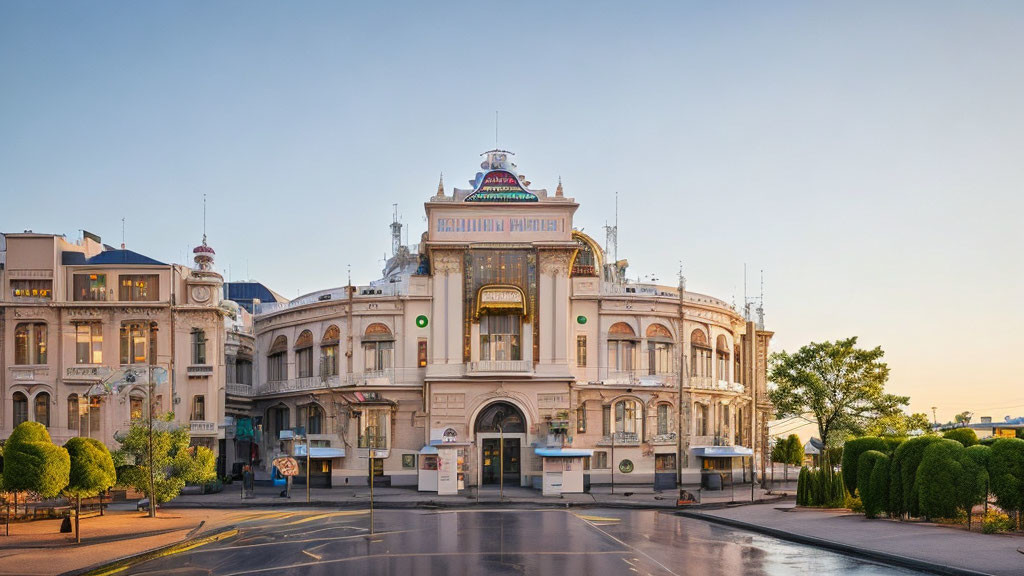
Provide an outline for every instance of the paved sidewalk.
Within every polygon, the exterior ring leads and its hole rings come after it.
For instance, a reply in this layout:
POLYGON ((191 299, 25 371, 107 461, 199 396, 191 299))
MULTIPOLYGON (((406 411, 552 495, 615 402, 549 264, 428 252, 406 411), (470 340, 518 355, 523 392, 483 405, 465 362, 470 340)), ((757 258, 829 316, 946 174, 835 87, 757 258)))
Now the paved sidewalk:
POLYGON ((758 530, 772 535, 841 550, 851 552, 883 560, 887 557, 907 559, 907 565, 925 568, 931 563, 931 569, 952 568, 948 573, 975 573, 1011 576, 1024 575, 1024 555, 1017 550, 1024 547, 1024 537, 1017 535, 988 535, 969 532, 953 527, 924 523, 901 522, 887 519, 868 520, 863 515, 842 511, 796 509, 793 501, 783 504, 758 504, 724 509, 684 511, 684 515, 712 520, 725 520, 732 526, 758 530))
POLYGON ((224 525, 228 517, 227 510, 160 510, 156 519, 148 518, 145 512, 134 512, 134 504, 129 508, 123 505, 116 509, 108 509, 104 516, 83 517, 81 521, 82 543, 75 544, 74 533, 64 534, 59 532, 61 519, 11 523, 10 536, 4 536, 0 526, 0 575, 49 575, 79 570, 176 543, 196 533, 204 533, 224 525))
MULTIPOLYGON (((675 508, 679 490, 654 491, 650 486, 617 485, 613 494, 610 485, 593 486, 588 494, 566 494, 560 497, 545 497, 537 490, 517 486, 505 487, 503 498, 495 485, 479 489, 472 487, 455 496, 439 496, 435 493, 417 491, 415 487, 374 487, 374 505, 380 507, 458 507, 501 504, 566 507, 573 506, 675 508)), ((167 504, 167 508, 226 508, 305 505, 306 495, 305 486, 293 486, 291 498, 280 498, 281 487, 256 486, 254 497, 242 499, 239 484, 231 484, 220 493, 203 495, 184 495, 167 504)), ((356 507, 369 506, 370 488, 349 486, 326 489, 316 488, 311 489, 311 504, 318 506, 356 507)), ((685 487, 700 498, 700 503, 706 505, 723 505, 735 502, 751 503, 750 483, 719 491, 701 491, 696 487, 685 487)), ((777 498, 756 487, 753 495, 756 501, 770 501, 777 498)))

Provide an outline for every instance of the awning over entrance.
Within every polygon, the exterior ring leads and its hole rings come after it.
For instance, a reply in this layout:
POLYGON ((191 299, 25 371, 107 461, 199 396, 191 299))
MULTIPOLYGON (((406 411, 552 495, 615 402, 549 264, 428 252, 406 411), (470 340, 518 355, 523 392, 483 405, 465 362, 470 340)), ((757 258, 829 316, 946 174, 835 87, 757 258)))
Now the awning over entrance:
POLYGON ((425 445, 419 452, 419 454, 424 455, 434 455, 438 454, 438 450, 436 446, 432 445, 425 445))
POLYGON ((593 449, 575 449, 553 448, 535 448, 535 454, 544 457, 561 457, 570 458, 593 457, 593 449))
POLYGON ((754 455, 752 449, 739 446, 716 446, 712 447, 703 447, 691 448, 691 453, 696 456, 705 457, 745 457, 754 455))
MULTIPOLYGON (((344 458, 346 454, 344 448, 318 447, 314 446, 310 450, 309 458, 314 459, 321 459, 344 458)), ((301 444, 294 447, 294 456, 299 457, 306 457, 306 446, 301 444)))

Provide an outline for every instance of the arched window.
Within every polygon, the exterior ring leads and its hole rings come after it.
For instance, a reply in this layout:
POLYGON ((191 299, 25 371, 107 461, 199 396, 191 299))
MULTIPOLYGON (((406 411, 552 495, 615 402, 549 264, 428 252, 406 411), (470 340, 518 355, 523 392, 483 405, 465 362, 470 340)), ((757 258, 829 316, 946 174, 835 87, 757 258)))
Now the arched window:
POLYGON ((711 350, 705 333, 699 329, 694 329, 691 334, 691 375, 698 377, 711 377, 711 350))
POLYGON ((577 246, 577 251, 572 263, 571 272, 571 276, 597 276, 601 268, 600 253, 600 249, 593 240, 584 234, 573 230, 572 237, 577 246))
POLYGON ((132 391, 129 396, 129 411, 130 419, 133 420, 142 419, 145 414, 145 397, 139 392, 132 391))
POLYGON ((81 427, 80 424, 80 411, 79 398, 77 394, 70 394, 67 399, 67 420, 69 430, 79 432, 81 427))
POLYGON ((663 324, 655 323, 648 327, 646 333, 648 344, 648 364, 649 368, 648 372, 650 375, 661 374, 669 374, 674 372, 673 367, 673 341, 671 333, 663 324))
POLYGON ((381 323, 373 323, 368 326, 363 336, 364 360, 365 371, 375 371, 390 370, 393 366, 394 336, 388 327, 381 323))
POLYGON ((276 337, 267 354, 267 377, 268 381, 281 381, 287 379, 287 338, 282 335, 276 337))
POLYGON ((13 395, 13 425, 16 426, 23 422, 28 421, 28 400, 25 394, 21 392, 15 392, 13 395))
POLYGON ((290 421, 290 411, 288 407, 282 403, 268 409, 268 419, 272 422, 269 428, 273 435, 272 440, 276 442, 280 437, 280 432, 290 428, 289 419, 290 421))
POLYGON ((337 325, 330 325, 325 332, 320 344, 321 355, 320 360, 320 373, 322 377, 333 376, 339 374, 338 361, 338 357, 340 337, 340 331, 337 325))
POLYGON ((324 410, 317 404, 313 403, 300 407, 300 420, 297 424, 305 426, 308 434, 323 434, 323 428, 324 410))
POLYGON ((728 372, 730 363, 730 353, 727 341, 724 335, 719 335, 716 342, 717 366, 717 376, 718 380, 727 382, 729 378, 728 372))
POLYGON ((619 322, 610 326, 607 337, 608 357, 608 371, 613 372, 631 372, 635 369, 636 351, 638 338, 632 327, 624 322, 619 322))
POLYGON ((621 436, 626 441, 640 441, 643 436, 643 407, 642 403, 635 399, 627 398, 615 402, 613 409, 615 421, 615 433, 621 436))
POLYGON ((50 395, 45 392, 41 392, 35 396, 34 405, 35 403, 35 421, 47 427, 50 427, 50 395))
POLYGON ((312 331, 304 330, 299 335, 295 344, 295 359, 298 378, 307 378, 313 376, 313 357, 312 353, 313 339, 312 331))
POLYGON ((18 323, 15 329, 15 365, 30 365, 47 364, 47 348, 46 344, 47 334, 47 325, 43 323, 18 323))

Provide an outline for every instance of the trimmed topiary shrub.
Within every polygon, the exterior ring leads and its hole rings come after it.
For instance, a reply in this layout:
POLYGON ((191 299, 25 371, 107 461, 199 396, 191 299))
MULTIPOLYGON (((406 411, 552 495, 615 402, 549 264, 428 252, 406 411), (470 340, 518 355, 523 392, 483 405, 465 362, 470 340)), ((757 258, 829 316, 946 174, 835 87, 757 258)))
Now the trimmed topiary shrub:
POLYGON ((982 445, 991 447, 992 444, 1000 438, 994 437, 987 437, 980 440, 979 439, 979 444, 982 445))
POLYGON ((4 488, 8 491, 32 491, 44 498, 55 497, 68 484, 70 464, 68 452, 64 448, 53 445, 45 426, 36 422, 24 422, 17 426, 8 439, 4 448, 4 488))
POLYGON ((845 486, 851 495, 857 495, 858 481, 858 464, 860 455, 867 451, 874 450, 885 454, 888 449, 886 441, 878 437, 863 437, 846 441, 844 446, 841 469, 845 486))
POLYGON ((885 503, 888 499, 888 494, 883 495, 873 490, 871 482, 875 467, 884 467, 885 478, 888 479, 888 458, 883 452, 876 450, 868 450, 860 455, 857 466, 857 484, 859 488, 858 492, 863 503, 865 514, 868 518, 873 518, 886 509, 885 503))
POLYGON ((961 493, 965 487, 967 474, 962 463, 966 457, 963 445, 955 440, 942 439, 929 445, 925 450, 917 474, 917 483, 919 492, 920 512, 930 519, 947 518, 954 518, 964 498, 961 493))
POLYGON ((891 508, 889 500, 890 466, 891 459, 888 455, 875 461, 869 480, 868 490, 874 511, 876 514, 889 512, 891 508))
POLYGON ((809 472, 807 467, 802 467, 798 476, 797 495, 797 506, 808 506, 808 485, 809 483, 808 478, 809 472))
POLYGON ((930 444, 941 441, 941 437, 930 435, 911 438, 899 445, 890 462, 890 496, 889 500, 890 512, 896 516, 908 515, 913 517, 920 515, 918 490, 916 485, 917 473, 924 451, 930 444))
POLYGON ((905 437, 899 437, 887 436, 882 438, 887 446, 886 454, 891 457, 899 446, 908 439, 905 437))
POLYGON ((1001 438, 991 445, 988 466, 991 484, 991 491, 996 497, 999 507, 1008 512, 1013 511, 1020 513, 1024 507, 1024 440, 1013 438, 1001 438))
POLYGON ((979 443, 976 433, 971 428, 956 428, 947 431, 943 434, 943 438, 955 440, 961 443, 964 447, 968 447, 976 445, 979 443))

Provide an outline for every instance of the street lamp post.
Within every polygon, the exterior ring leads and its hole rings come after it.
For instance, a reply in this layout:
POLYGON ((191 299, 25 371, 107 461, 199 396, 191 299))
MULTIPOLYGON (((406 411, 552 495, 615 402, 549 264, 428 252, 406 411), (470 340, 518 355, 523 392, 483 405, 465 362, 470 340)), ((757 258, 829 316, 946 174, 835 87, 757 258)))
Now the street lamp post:
POLYGON ((504 461, 503 452, 504 447, 503 432, 503 427, 500 423, 498 426, 499 432, 499 501, 503 501, 503 479, 504 475, 503 466, 504 461))
POLYGON ((311 503, 311 444, 309 436, 310 432, 310 415, 312 404, 311 404, 306 407, 306 425, 305 429, 306 451, 306 488, 307 504, 311 503))
POLYGON ((156 518, 156 504, 154 463, 153 446, 154 435, 153 424, 153 391, 152 364, 147 364, 147 393, 148 415, 148 443, 149 475, 149 489, 150 493, 149 512, 149 518, 156 518))

